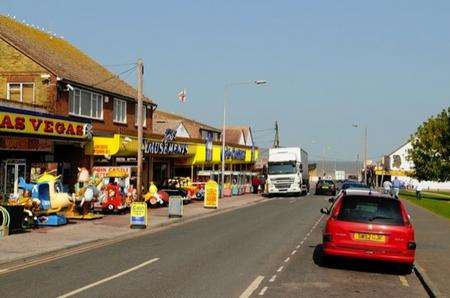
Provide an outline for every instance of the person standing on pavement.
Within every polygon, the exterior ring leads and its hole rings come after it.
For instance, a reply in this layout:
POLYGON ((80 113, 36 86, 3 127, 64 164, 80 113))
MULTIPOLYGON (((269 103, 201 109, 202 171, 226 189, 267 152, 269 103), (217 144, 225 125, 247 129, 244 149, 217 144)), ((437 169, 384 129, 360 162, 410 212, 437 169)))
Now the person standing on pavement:
POLYGON ((392 184, 392 194, 397 200, 398 198, 399 192, 401 184, 400 179, 399 181, 398 177, 395 177, 395 178, 392 184))
POLYGON ((384 181, 383 184, 384 194, 390 194, 391 192, 392 183, 388 180, 384 181))
POLYGON ((252 181, 253 193, 256 194, 258 193, 259 180, 257 176, 256 175, 252 177, 252 181))
POLYGON ((265 187, 266 181, 264 176, 261 176, 259 183, 259 184, 261 187, 261 193, 264 194, 265 192, 265 187))
POLYGON ((422 186, 420 182, 416 187, 416 199, 420 200, 422 197, 422 193, 421 195, 422 190, 422 186))

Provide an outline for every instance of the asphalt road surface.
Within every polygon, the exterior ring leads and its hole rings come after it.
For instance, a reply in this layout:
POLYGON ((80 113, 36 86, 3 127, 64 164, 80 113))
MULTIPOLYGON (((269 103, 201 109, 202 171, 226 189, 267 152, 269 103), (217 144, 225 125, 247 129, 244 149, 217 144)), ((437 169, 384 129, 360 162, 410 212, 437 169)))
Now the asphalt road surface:
POLYGON ((321 234, 324 221, 319 209, 328 206, 327 196, 307 196, 296 198, 273 198, 258 204, 179 225, 154 233, 131 239, 9 273, 0 274, 0 297, 121 297, 125 296, 166 297, 315 297, 319 296, 356 297, 428 297, 414 274, 402 275, 393 266, 356 262, 334 262, 326 267, 319 266, 321 234))

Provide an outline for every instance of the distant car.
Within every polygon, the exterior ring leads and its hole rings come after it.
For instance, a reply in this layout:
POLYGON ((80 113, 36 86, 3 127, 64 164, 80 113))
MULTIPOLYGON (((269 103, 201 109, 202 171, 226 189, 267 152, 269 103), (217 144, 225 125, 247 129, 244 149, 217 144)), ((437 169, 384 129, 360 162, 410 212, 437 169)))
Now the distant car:
POLYGON ((316 185, 315 194, 318 195, 324 194, 327 195, 336 195, 336 186, 333 180, 319 180, 316 185))
POLYGON ((337 180, 335 184, 336 184, 336 189, 339 190, 343 187, 341 186, 347 181, 345 180, 337 180))
POLYGON ((349 180, 358 181, 358 177, 355 175, 349 175, 347 180, 349 180))
POLYGON ((391 197, 374 191, 360 190, 353 190, 339 193, 330 210, 322 208, 321 212, 329 215, 323 234, 323 258, 336 257, 335 256, 359 259, 392 262, 401 265, 406 273, 410 273, 413 267, 416 245, 413 227, 408 214, 402 202, 391 197))
POLYGON ((361 183, 362 182, 352 181, 347 181, 343 183, 341 187, 341 190, 352 189, 370 189, 370 187, 365 184, 361 183))
POLYGON ((184 205, 190 203, 191 201, 191 199, 187 196, 187 192, 185 190, 177 188, 164 188, 160 190, 165 192, 169 195, 169 199, 172 196, 178 196, 182 197, 183 203, 184 205))

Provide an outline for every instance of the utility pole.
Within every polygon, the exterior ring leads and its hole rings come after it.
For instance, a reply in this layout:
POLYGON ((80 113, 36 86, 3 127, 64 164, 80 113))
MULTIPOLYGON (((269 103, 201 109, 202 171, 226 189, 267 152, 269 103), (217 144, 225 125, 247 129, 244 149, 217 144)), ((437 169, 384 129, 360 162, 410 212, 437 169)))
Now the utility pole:
POLYGON ((279 148, 279 130, 278 123, 279 122, 275 121, 275 135, 273 147, 275 148, 279 148))
POLYGON ((137 93, 138 105, 137 107, 138 111, 137 119, 138 127, 138 138, 137 159, 137 200, 141 202, 142 196, 142 171, 143 163, 142 165, 143 155, 143 111, 143 79, 144 65, 142 59, 138 59, 137 64, 137 89, 138 95, 137 93))
POLYGON ((360 174, 359 169, 360 171, 359 165, 360 167, 359 162, 359 153, 357 153, 356 158, 356 171, 355 173, 358 180, 359 181, 360 174))

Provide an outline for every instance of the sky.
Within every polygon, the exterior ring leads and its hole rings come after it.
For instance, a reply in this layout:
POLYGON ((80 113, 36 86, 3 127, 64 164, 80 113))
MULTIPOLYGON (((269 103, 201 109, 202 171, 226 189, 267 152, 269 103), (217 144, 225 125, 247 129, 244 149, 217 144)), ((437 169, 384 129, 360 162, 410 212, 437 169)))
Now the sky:
MULTIPOLYGON (((363 127, 368 126, 368 158, 376 160, 392 151, 406 141, 422 122, 450 105, 450 1, 381 0, 373 1, 300 1, 229 0, 225 1, 114 1, 0 0, 0 13, 13 15, 18 19, 45 28, 63 37, 117 74, 141 57, 145 63, 144 93, 156 101, 159 109, 180 114, 219 127, 222 123, 222 114, 225 84, 256 80, 267 80, 268 85, 258 86, 250 84, 230 87, 227 103, 227 122, 234 125, 252 125, 256 145, 269 147, 273 141, 273 128, 275 120, 279 121, 281 146, 302 146, 308 150, 312 159, 355 160, 358 153, 362 151, 363 127), (188 91, 187 103, 182 104, 177 101, 177 93, 184 88, 188 91)), ((127 73, 123 78, 132 84, 136 82, 134 73, 127 73)))

